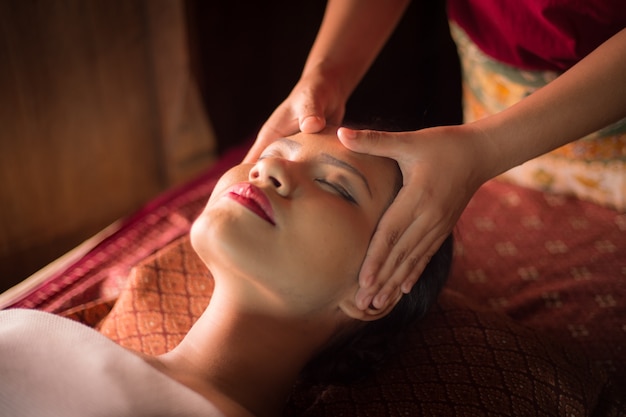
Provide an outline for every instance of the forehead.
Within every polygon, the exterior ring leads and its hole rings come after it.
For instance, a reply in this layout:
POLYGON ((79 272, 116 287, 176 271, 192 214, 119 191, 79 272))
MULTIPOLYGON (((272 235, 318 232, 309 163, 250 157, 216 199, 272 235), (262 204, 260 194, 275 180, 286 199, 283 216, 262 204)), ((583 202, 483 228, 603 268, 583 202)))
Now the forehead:
POLYGON ((300 132, 291 136, 276 141, 273 145, 284 147, 290 151, 313 155, 323 152, 338 158, 344 161, 362 165, 382 167, 393 168, 395 162, 388 158, 358 153, 350 150, 343 146, 336 134, 336 129, 327 129, 320 133, 310 134, 300 132))
POLYGON ((383 195, 395 194, 402 181, 401 173, 396 162, 389 158, 354 152, 344 147, 336 135, 336 128, 327 129, 321 133, 309 134, 301 132, 286 138, 280 139, 267 148, 278 147, 282 152, 286 153, 285 157, 293 156, 299 159, 315 161, 323 161, 326 157, 330 157, 352 167, 365 177, 372 187, 381 190, 383 195))
POLYGON ((395 161, 388 158, 359 153, 350 150, 343 146, 336 134, 336 129, 327 129, 320 133, 310 134, 300 132, 291 136, 280 139, 268 146, 268 148, 277 147, 285 148, 290 152, 314 155, 320 153, 326 153, 332 156, 339 158, 344 161, 367 166, 373 166, 385 168, 391 172, 395 167, 395 161))

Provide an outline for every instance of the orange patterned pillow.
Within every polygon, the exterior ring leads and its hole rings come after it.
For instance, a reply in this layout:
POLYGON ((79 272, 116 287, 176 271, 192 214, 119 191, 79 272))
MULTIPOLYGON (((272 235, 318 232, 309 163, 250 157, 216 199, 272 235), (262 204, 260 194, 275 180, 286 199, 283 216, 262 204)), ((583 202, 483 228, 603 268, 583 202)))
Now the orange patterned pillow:
MULTIPOLYGON (((422 322, 411 328, 406 344, 382 369, 364 380, 348 386, 297 383, 284 415, 336 416, 475 415, 589 415, 605 392, 606 375, 577 351, 559 346, 497 313, 472 307, 461 295, 445 289, 437 305, 422 322)), ((101 332, 124 346, 150 354, 164 353, 175 346, 210 301, 213 284, 206 268, 195 254, 187 237, 175 242, 134 269, 127 288, 100 327, 101 332)))
POLYGON ((179 343, 193 323, 198 319, 208 304, 213 290, 213 282, 206 267, 198 257, 191 246, 188 236, 175 241, 133 269, 130 275, 127 287, 121 294, 112 310, 99 326, 99 331, 123 346, 148 354, 158 355, 169 351, 179 343))

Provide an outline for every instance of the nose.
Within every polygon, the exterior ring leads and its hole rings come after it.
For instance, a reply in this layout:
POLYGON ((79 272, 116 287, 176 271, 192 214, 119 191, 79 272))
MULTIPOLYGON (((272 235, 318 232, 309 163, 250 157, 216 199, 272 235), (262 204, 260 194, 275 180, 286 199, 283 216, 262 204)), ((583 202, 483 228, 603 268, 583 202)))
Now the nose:
POLYGON ((249 180, 272 185, 280 196, 287 197, 293 190, 294 185, 288 165, 290 162, 281 158, 265 158, 258 161, 251 169, 249 173, 249 180))

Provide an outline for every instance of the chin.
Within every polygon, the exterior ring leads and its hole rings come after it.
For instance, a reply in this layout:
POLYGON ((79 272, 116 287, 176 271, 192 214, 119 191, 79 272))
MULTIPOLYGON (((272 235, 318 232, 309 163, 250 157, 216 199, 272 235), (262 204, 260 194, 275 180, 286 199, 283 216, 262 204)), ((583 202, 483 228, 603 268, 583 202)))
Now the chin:
POLYGON ((205 209, 199 217, 193 222, 190 232, 190 241, 193 248, 198 255, 204 262, 208 266, 211 261, 217 256, 216 251, 220 251, 220 247, 223 246, 226 233, 225 232, 226 224, 232 223, 232 219, 228 220, 227 213, 214 210, 205 209))
POLYGON ((236 210, 218 206, 204 211, 193 224, 190 231, 190 242, 195 251, 202 260, 212 272, 223 270, 233 272, 245 273, 245 268, 251 273, 256 272, 261 265, 265 265, 271 257, 267 254, 268 241, 260 242, 263 235, 259 231, 248 219, 236 210))
POLYGON ((194 250, 198 255, 206 264, 207 260, 205 259, 206 255, 210 251, 211 247, 210 240, 211 242, 210 234, 207 230, 209 226, 203 216, 201 216, 197 219, 196 219, 192 225, 190 232, 190 242, 194 250))

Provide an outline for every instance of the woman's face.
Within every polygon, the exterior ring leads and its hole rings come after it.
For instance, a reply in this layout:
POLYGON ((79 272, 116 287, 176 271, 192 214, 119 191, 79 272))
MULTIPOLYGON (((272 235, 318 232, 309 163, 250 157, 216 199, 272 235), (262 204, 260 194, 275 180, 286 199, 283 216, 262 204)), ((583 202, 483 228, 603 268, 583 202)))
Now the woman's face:
POLYGON ((299 134, 279 140, 268 146, 255 164, 242 164, 232 168, 219 180, 204 211, 194 224, 191 235, 194 248, 216 277, 220 270, 227 271, 257 288, 303 313, 323 308, 345 296, 353 297, 358 285, 357 276, 371 237, 379 219, 397 191, 400 173, 395 162, 389 159, 355 153, 342 146, 332 129, 320 134, 299 134))

